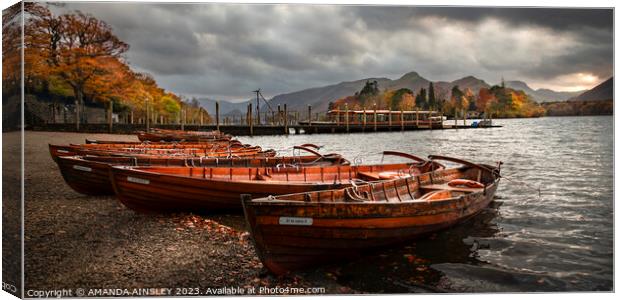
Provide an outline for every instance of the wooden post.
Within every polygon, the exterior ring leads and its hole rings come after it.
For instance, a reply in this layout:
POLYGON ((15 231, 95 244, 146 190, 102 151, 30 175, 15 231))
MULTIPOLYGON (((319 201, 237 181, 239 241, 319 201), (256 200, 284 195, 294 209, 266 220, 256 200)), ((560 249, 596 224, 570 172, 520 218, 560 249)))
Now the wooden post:
POLYGON ((248 107, 248 115, 249 117, 248 121, 249 125, 249 132, 250 136, 253 136, 253 128, 252 111, 252 104, 250 103, 248 107))
POLYGON ((377 129, 377 106, 375 102, 374 107, 374 114, 373 118, 374 126, 374 130, 376 133, 377 129))
POLYGON ((149 109, 148 100, 147 98, 145 102, 146 106, 146 110, 145 108, 146 116, 145 120, 146 128, 146 132, 149 132, 150 128, 149 127, 149 109))
POLYGON ((80 116, 80 101, 77 99, 81 99, 81 92, 78 88, 77 93, 78 91, 78 95, 75 100, 75 111, 76 131, 79 132, 80 128, 80 121, 81 123, 80 116))
POLYGON ((215 105, 216 115, 216 130, 220 131, 220 127, 219 110, 219 101, 216 101, 215 105))
POLYGON ((445 128, 444 127, 443 122, 443 111, 441 111, 440 114, 440 119, 441 129, 445 128))
POLYGON ((109 132, 112 133, 113 127, 113 122, 112 118, 113 114, 113 103, 110 99, 109 104, 108 118, 109 132))
POLYGON ((390 132, 391 131, 392 121, 392 112, 393 111, 389 110, 388 115, 388 124, 390 128, 390 132))
POLYGON ((134 124, 134 113, 133 108, 130 113, 130 124, 134 124))
POLYGON ((256 111, 256 115, 257 113, 256 119, 257 125, 259 125, 261 124, 260 113, 260 107, 259 94, 257 91, 257 97, 256 102, 257 100, 256 111))
POLYGON ((429 110, 428 116, 429 126, 430 130, 432 130, 434 125, 433 122, 433 115, 434 113, 430 111, 429 110))
POLYGON ((345 116, 346 130, 347 134, 349 131, 349 115, 348 104, 345 103, 345 116))
POLYGON ((416 128, 419 128, 419 109, 420 108, 416 107, 416 128))
POLYGON ((363 129, 365 132, 367 122, 367 118, 366 111, 365 107, 363 107, 363 129))
POLYGON ((284 123, 285 135, 287 135, 289 134, 288 121, 288 117, 287 104, 284 104, 284 123))
POLYGON ((463 123, 464 121, 463 125, 466 126, 466 122, 467 114, 465 109, 463 109, 463 123))
POLYGON ((404 131, 404 112, 401 108, 400 120, 401 126, 401 131, 404 131))
POLYGON ((308 125, 311 126, 312 120, 312 109, 311 105, 308 105, 308 125))
POLYGON ((336 125, 339 126, 340 124, 340 109, 339 107, 336 111, 336 125))

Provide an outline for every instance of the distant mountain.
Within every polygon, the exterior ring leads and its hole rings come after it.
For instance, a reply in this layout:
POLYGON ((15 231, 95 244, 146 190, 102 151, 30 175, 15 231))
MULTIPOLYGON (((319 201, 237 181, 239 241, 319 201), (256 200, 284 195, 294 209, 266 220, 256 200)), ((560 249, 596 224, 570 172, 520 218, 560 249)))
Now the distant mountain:
MULTIPOLYGON (((252 100, 248 100, 237 102, 224 101, 220 101, 220 113, 222 116, 231 115, 238 115, 242 112, 245 113, 247 109, 247 103, 252 100)), ((201 98, 197 100, 200 102, 201 107, 205 108, 213 117, 216 110, 215 108, 217 100, 212 99, 208 98, 201 98)))
POLYGON ((535 90, 528 86, 525 82, 521 81, 505 81, 505 85, 510 88, 523 91, 527 94, 531 96, 535 101, 540 102, 545 102, 564 101, 576 96, 584 92, 584 91, 565 92, 561 92, 555 91, 548 89, 539 89, 535 90))
MULTIPOLYGON (((274 110, 278 104, 282 105, 286 104, 289 111, 307 112, 308 104, 312 106, 313 112, 322 112, 327 111, 329 103, 344 97, 353 95, 361 90, 367 81, 376 81, 380 90, 388 89, 393 90, 404 88, 410 89, 416 93, 422 88, 428 89, 430 81, 416 72, 410 72, 395 80, 383 77, 376 78, 372 77, 353 81, 347 81, 325 86, 310 88, 294 92, 276 95, 268 101, 274 110)), ((450 97, 451 88, 458 86, 461 90, 470 89, 476 95, 481 88, 489 88, 491 85, 481 79, 471 76, 467 76, 453 81, 439 81, 433 82, 437 97, 446 99, 450 97)), ((506 81, 506 86, 515 89, 524 91, 537 102, 556 101, 563 101, 580 94, 582 92, 559 92, 547 89, 541 89, 533 90, 523 81, 506 81)), ((247 104, 252 99, 234 103, 220 100, 220 110, 222 115, 245 113, 247 104)), ((215 111, 215 100, 204 98, 199 99, 204 107, 213 115, 215 111)), ((267 111, 266 104, 261 104, 261 111, 267 111)))
MULTIPOLYGON (((422 77, 416 72, 410 72, 395 80, 387 78, 367 78, 354 81, 343 82, 332 85, 307 89, 291 93, 278 95, 269 100, 272 107, 278 104, 282 105, 286 103, 289 110, 306 111, 308 105, 312 105, 313 112, 326 111, 329 103, 343 97, 353 95, 361 90, 367 81, 377 81, 380 90, 386 89, 391 90, 396 90, 402 88, 407 88, 412 90, 417 93, 421 88, 428 88, 430 81, 422 77)), ((460 89, 470 88, 476 94, 481 87, 490 87, 487 83, 472 76, 468 76, 452 82, 434 82, 436 95, 448 95, 453 86, 458 85, 460 89)))
POLYGON ((613 99, 613 76, 602 83, 591 89, 569 100, 572 101, 583 101, 602 100, 606 100, 613 99))

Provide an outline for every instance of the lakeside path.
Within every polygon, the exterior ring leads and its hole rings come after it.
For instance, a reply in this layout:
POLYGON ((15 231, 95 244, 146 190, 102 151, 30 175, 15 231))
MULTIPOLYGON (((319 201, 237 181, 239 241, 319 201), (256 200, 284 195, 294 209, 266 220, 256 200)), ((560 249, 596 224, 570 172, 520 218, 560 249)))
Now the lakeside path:
MULTIPOLYGON (((326 293, 353 293, 357 292, 340 285, 322 271, 286 277, 275 278, 262 272, 263 267, 255 253, 241 213, 236 215, 152 214, 138 214, 126 208, 113 197, 97 197, 82 195, 72 190, 63 180, 58 168, 49 155, 48 144, 83 143, 85 138, 108 140, 138 140, 134 135, 89 134, 50 132, 26 132, 25 172, 25 289, 38 290, 92 288, 200 288, 202 292, 208 288, 235 287, 324 287, 326 293)), ((4 143, 18 142, 19 132, 4 133, 4 143)))

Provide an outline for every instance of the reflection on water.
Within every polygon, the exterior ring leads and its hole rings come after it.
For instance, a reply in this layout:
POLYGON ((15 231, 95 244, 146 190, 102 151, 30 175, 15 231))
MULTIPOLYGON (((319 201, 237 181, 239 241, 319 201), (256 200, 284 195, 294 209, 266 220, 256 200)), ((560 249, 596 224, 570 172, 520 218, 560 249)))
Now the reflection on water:
POLYGON ((243 142, 278 149, 283 154, 292 154, 291 147, 297 144, 312 143, 324 146, 323 153, 339 152, 352 161, 357 158, 365 163, 391 162, 399 159, 390 157, 383 158, 379 153, 384 150, 396 150, 420 155, 439 154, 461 157, 479 162, 492 163, 499 160, 503 161, 502 172, 507 178, 501 181, 494 205, 463 224, 421 240, 375 253, 368 254, 358 260, 322 268, 315 272, 330 272, 342 284, 360 291, 371 292, 458 291, 496 292, 501 291, 557 291, 612 290, 613 281, 613 117, 574 117, 496 120, 503 128, 355 134, 242 137, 243 142))

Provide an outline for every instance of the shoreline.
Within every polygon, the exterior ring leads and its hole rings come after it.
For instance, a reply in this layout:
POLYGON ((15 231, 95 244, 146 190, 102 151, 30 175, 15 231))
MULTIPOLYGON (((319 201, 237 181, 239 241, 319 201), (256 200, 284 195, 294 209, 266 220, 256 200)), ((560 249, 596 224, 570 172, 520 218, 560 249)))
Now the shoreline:
MULTIPOLYGON (((115 288, 126 289, 156 287, 194 287, 203 290, 230 286, 242 288, 279 288, 322 287, 326 294, 355 294, 364 292, 343 285, 338 282, 338 266, 328 266, 280 277, 268 274, 257 257, 242 214, 212 214, 200 215, 189 213, 163 214, 140 214, 127 209, 114 197, 97 197, 82 195, 72 190, 65 182, 48 152, 48 143, 81 143, 86 137, 96 139, 137 140, 136 136, 125 135, 36 132, 27 131, 25 137, 25 228, 24 241, 25 290, 49 290, 87 288, 115 288)), ((18 133, 3 133, 3 143, 9 143, 19 137, 18 133)), ((417 287, 418 292, 432 292, 432 288, 417 287)))

